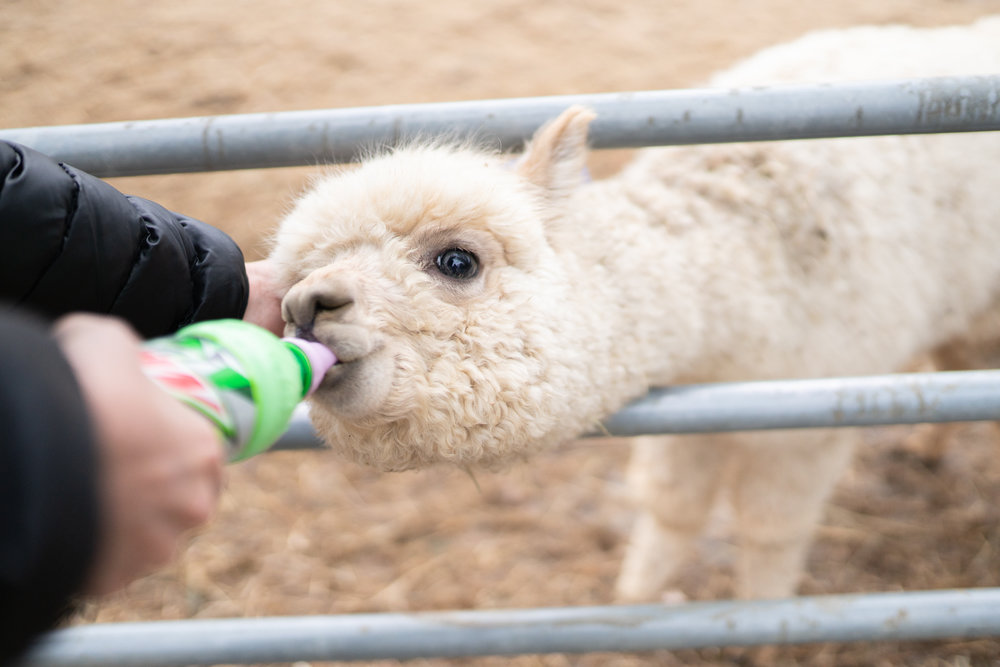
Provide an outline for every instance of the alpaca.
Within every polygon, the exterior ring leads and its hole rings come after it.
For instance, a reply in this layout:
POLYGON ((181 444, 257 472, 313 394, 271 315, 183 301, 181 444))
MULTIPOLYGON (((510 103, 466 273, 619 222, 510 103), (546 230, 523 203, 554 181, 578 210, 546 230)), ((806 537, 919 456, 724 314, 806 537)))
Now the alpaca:
MULTIPOLYGON (((494 469, 585 432, 651 386, 696 382, 811 377, 894 372, 916 356, 957 337, 1000 296, 1000 200, 995 175, 1000 162, 1000 133, 880 137, 645 149, 619 175, 589 183, 582 179, 591 111, 574 106, 537 131, 518 161, 470 143, 418 142, 368 157, 357 168, 324 175, 295 204, 278 229, 271 257, 279 268, 287 330, 325 342, 339 358, 311 402, 311 417, 319 434, 343 456, 386 470, 403 470, 441 462, 494 469)), ((812 532, 831 488, 851 458, 852 430, 824 429, 636 439, 629 473, 639 513, 617 587, 622 600, 653 599, 685 561, 717 498, 729 497, 739 549, 736 592, 748 598, 793 594, 812 532)), ((819 33, 762 53, 712 80, 717 86, 1000 71, 1000 18, 961 28, 861 28, 819 33)))

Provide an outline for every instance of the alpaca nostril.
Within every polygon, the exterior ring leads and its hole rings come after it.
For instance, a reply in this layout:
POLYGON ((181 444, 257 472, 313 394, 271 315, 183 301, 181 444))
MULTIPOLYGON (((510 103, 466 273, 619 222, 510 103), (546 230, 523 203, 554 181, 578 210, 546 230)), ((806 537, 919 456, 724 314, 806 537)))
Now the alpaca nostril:
POLYGON ((313 310, 314 316, 323 311, 336 311, 344 309, 353 304, 353 299, 349 296, 337 294, 316 294, 313 310))
POLYGON ((309 299, 304 297, 303 291, 292 288, 282 301, 281 306, 282 317, 287 324, 295 326, 297 331, 305 329, 311 329, 315 315, 315 311, 309 299))
POLYGON ((355 301, 350 290, 339 284, 316 284, 312 285, 298 284, 288 292, 282 302, 282 316, 288 324, 292 325, 307 338, 311 336, 315 321, 321 315, 339 320, 355 301))

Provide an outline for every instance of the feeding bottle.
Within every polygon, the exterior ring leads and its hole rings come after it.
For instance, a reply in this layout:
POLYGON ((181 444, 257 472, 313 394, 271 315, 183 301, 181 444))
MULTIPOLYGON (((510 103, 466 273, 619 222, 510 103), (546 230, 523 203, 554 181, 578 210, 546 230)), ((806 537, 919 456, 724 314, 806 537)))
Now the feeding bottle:
POLYGON ((295 408, 302 399, 317 388, 326 372, 336 361, 334 354, 323 344, 298 338, 279 338, 263 328, 240 320, 224 319, 201 322, 188 326, 170 336, 149 340, 142 345, 141 363, 146 374, 162 388, 209 419, 216 427, 225 442, 230 462, 241 460, 267 450, 287 428, 295 408))

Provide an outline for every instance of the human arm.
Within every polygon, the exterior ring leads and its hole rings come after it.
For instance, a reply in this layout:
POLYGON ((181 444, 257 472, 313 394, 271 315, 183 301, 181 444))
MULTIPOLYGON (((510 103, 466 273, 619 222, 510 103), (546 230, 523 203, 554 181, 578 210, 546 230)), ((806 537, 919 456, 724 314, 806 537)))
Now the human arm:
POLYGON ((223 453, 219 438, 207 421, 160 390, 142 374, 138 359, 138 338, 124 324, 111 318, 81 315, 60 319, 52 335, 41 323, 18 316, 0 315, 0 427, 5 435, 0 442, 0 609, 0 665, 24 647, 26 640, 57 623, 75 593, 101 594, 109 592, 162 564, 173 555, 185 532, 205 521, 213 511, 219 491, 223 453))
POLYGON ((98 442, 100 473, 100 539, 94 562, 82 592, 97 595, 108 594, 173 559, 183 533, 209 520, 220 492, 224 451, 221 438, 209 421, 162 390, 145 375, 140 364, 140 340, 126 324, 116 319, 89 315, 74 315, 58 320, 53 333, 80 383, 98 442))
POLYGON ((206 223, 172 212, 149 200, 124 195, 103 181, 23 146, 0 140, 0 299, 52 319, 74 310, 117 315, 129 321, 145 337, 164 335, 192 322, 226 317, 243 318, 250 293, 242 253, 229 236, 206 223))
POLYGON ((83 585, 97 542, 98 509, 96 444, 84 400, 70 367, 55 343, 38 323, 17 318, 0 317, 0 428, 4 434, 0 444, 0 625, 0 665, 23 647, 28 638, 57 622, 66 610, 68 597, 83 585))
POLYGON ((245 264, 249 283, 249 298, 243 319, 269 330, 277 336, 282 336, 285 324, 281 312, 281 302, 283 295, 276 281, 276 272, 270 260, 265 259, 245 264))

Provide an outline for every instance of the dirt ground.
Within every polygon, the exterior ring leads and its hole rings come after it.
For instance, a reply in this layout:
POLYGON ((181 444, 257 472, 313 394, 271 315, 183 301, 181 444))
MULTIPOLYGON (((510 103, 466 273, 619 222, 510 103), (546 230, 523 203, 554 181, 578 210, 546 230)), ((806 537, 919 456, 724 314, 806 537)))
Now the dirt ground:
MULTIPOLYGON (((762 47, 814 29, 869 23, 946 24, 1000 11, 1000 0, 743 0, 630 0, 483 0, 251 3, 234 0, 151 2, 132 0, 2 0, 0 12, 0 128, 198 115, 696 86, 708 73, 762 47)), ((176 566, 136 583, 120 596, 86 608, 82 620, 99 621, 606 604, 612 603, 612 587, 632 517, 621 482, 628 449, 622 441, 584 439, 503 474, 477 474, 478 487, 465 473, 443 469, 386 476, 342 462, 323 452, 277 452, 230 468, 220 514, 210 527, 194 537, 176 566)), ((993 425, 977 423, 954 432, 944 458, 935 466, 903 445, 913 428, 866 430, 857 463, 838 487, 809 560, 805 594, 1000 586, 1000 443, 993 425)), ((1000 664, 1000 640, 804 646, 767 653, 740 649, 598 655, 415 661, 423 665, 977 665, 1000 664)), ((266 234, 312 172, 309 168, 118 179, 113 184, 217 225, 233 235, 251 259, 266 253, 266 234)), ((729 595, 728 544, 711 537, 705 562, 691 571, 682 588, 692 597, 711 598, 729 595)), ((592 167, 599 176, 620 166, 628 152, 596 154, 592 167)))

